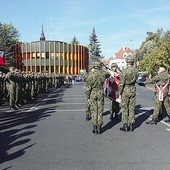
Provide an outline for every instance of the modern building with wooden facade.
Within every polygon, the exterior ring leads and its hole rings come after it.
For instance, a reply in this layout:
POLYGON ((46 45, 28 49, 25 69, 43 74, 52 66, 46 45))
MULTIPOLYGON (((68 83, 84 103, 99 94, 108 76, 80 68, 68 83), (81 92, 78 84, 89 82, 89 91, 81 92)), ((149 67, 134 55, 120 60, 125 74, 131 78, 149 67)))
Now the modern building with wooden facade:
POLYGON ((87 71, 89 63, 89 59, 88 48, 85 46, 78 44, 70 44, 65 42, 59 41, 46 41, 45 38, 43 29, 42 27, 42 32, 41 34, 40 41, 36 41, 28 43, 22 43, 21 46, 21 53, 23 64, 23 68, 21 69, 27 72, 53 73, 62 74, 79 74, 82 69, 87 71))

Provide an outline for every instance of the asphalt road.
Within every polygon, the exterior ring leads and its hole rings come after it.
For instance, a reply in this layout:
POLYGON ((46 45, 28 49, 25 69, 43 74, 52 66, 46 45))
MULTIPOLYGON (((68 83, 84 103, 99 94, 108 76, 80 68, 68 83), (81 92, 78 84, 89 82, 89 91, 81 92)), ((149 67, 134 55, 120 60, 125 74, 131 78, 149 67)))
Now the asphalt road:
POLYGON ((122 125, 120 121, 110 121, 108 109, 109 106, 108 99, 105 100, 105 106, 103 132, 101 135, 95 135, 91 132, 92 128, 92 124, 91 121, 85 121, 85 83, 80 83, 73 86, 67 86, 51 91, 46 95, 41 96, 35 101, 22 107, 18 112, 10 112, 7 106, 0 107, 0 169, 3 170, 170 170, 170 153, 169 149, 170 145, 170 125, 162 121, 155 125, 146 125, 145 123, 149 118, 153 111, 153 92, 143 87, 137 86, 136 115, 136 128, 134 132, 121 132, 119 129, 122 125))

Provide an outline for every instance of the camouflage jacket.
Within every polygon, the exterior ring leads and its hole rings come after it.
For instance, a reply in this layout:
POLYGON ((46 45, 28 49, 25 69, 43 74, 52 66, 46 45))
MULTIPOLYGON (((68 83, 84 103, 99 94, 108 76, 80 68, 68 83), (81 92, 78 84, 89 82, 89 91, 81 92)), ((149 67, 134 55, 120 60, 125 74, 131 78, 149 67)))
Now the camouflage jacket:
MULTIPOLYGON (((165 71, 161 72, 161 73, 146 81, 145 84, 154 84, 159 86, 160 87, 164 87, 169 81, 170 83, 170 74, 166 71, 165 71)), ((168 94, 169 88, 169 86, 168 86, 164 93, 167 94, 168 94)), ((158 92, 156 88, 156 85, 155 87, 155 91, 158 92)))
POLYGON ((120 75, 120 81, 118 85, 118 89, 120 96, 123 92, 125 87, 130 87, 131 85, 131 87, 135 86, 135 83, 137 79, 139 74, 138 75, 138 71, 134 66, 130 65, 128 66, 127 67, 127 68, 122 71, 120 75))
POLYGON ((105 81, 106 77, 106 76, 105 72, 101 71, 102 70, 98 70, 94 72, 89 74, 88 78, 87 78, 86 93, 85 91, 87 98, 88 99, 89 99, 92 91, 95 90, 99 91, 102 90, 103 92, 103 85, 105 81))

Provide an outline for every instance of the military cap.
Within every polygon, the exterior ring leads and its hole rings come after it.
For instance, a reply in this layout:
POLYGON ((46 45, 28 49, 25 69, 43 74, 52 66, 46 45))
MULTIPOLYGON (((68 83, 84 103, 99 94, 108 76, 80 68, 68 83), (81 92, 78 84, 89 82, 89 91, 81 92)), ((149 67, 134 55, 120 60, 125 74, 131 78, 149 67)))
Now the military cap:
POLYGON ((126 58, 126 62, 129 63, 134 63, 135 59, 133 55, 128 55, 126 58))
POLYGON ((118 67, 117 63, 112 63, 111 66, 111 68, 116 67, 118 67))
POLYGON ((100 62, 98 62, 94 64, 93 67, 93 68, 97 69, 101 69, 102 67, 102 63, 100 62))

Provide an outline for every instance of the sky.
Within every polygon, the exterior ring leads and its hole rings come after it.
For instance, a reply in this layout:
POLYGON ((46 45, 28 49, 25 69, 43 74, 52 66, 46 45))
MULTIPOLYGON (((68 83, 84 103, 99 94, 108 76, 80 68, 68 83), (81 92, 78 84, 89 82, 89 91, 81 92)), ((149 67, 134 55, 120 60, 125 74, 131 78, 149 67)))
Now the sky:
POLYGON ((109 58, 119 51, 120 48, 124 46, 134 49, 139 48, 141 44, 145 39, 147 35, 146 32, 156 32, 158 28, 163 28, 164 31, 170 30, 170 0, 0 0, 1 7, 0 22, 3 23, 12 24, 18 31, 20 35, 20 41, 25 42, 39 41, 42 28, 43 25, 46 40, 62 41, 70 43, 75 35, 80 44, 87 46, 89 43, 89 37, 92 33, 93 28, 95 28, 96 34, 101 46, 102 55, 106 58, 109 58))

